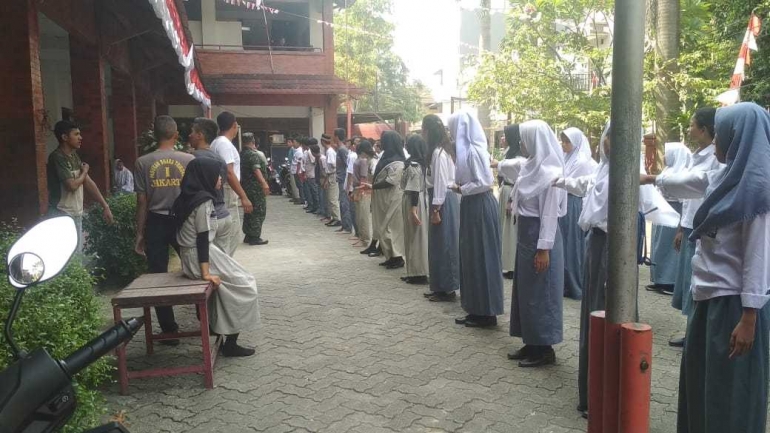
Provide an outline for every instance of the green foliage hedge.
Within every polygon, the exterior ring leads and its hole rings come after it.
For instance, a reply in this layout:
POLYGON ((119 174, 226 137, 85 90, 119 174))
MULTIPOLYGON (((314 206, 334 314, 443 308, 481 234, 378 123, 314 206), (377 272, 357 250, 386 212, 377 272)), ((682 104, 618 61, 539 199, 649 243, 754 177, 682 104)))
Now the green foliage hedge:
POLYGON ((137 202, 135 194, 122 194, 112 196, 106 199, 111 209, 114 219, 114 224, 107 224, 103 217, 103 209, 97 205, 91 208, 85 217, 83 223, 83 230, 88 233, 84 248, 85 253, 94 257, 98 272, 105 278, 123 283, 128 283, 146 271, 146 261, 143 257, 135 253, 134 246, 136 235, 135 215, 137 202))
MULTIPOLYGON (((28 352, 40 347, 44 348, 56 359, 62 359, 98 335, 103 327, 98 302, 93 290, 95 279, 76 257, 59 276, 47 282, 29 289, 26 293, 13 328, 15 340, 20 347, 28 352)), ((104 357, 76 376, 75 386, 79 406, 74 416, 61 432, 68 433, 80 432, 98 425, 100 417, 105 411, 104 399, 96 388, 110 379, 112 366, 104 357)), ((16 290, 8 281, 6 269, 3 265, 0 269, 0 315, 5 321, 16 290)), ((10 225, 0 224, 0 250, 5 264, 8 250, 19 235, 18 228, 10 225)), ((9 348, 4 339, 0 345, 0 368, 4 368, 13 360, 9 348)))

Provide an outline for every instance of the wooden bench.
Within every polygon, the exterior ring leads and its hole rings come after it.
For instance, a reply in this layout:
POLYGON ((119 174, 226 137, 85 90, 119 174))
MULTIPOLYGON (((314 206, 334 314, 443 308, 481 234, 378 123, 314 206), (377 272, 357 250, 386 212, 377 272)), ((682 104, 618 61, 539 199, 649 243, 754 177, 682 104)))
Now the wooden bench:
POLYGON ((203 363, 198 365, 168 368, 151 369, 139 371, 127 371, 126 348, 128 342, 118 347, 117 352, 120 389, 121 394, 127 394, 129 379, 200 373, 204 373, 204 382, 207 389, 213 388, 213 368, 221 341, 221 337, 217 338, 213 346, 209 342, 209 333, 208 299, 213 292, 213 286, 208 282, 188 279, 180 273, 163 273, 159 274, 147 274, 139 277, 112 299, 114 319, 116 323, 122 320, 121 309, 143 308, 147 355, 153 355, 153 342, 190 337, 200 337, 202 345, 203 363), (200 329, 192 332, 165 333, 153 334, 151 308, 159 306, 178 306, 180 305, 196 305, 199 315, 200 329))

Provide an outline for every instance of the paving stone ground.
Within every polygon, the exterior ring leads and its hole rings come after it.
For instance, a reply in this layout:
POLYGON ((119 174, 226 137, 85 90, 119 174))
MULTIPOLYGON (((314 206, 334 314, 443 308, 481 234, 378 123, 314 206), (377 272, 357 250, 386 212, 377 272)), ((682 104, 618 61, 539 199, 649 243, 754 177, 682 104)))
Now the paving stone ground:
MULTIPOLYGON (((271 242, 265 247, 240 247, 235 257, 258 278, 261 315, 260 328, 243 334, 240 341, 256 348, 258 354, 247 359, 217 359, 214 390, 204 390, 202 376, 184 376, 130 381, 130 395, 119 396, 116 384, 105 391, 112 412, 124 411, 132 433, 199 432, 501 432, 584 433, 587 423, 576 413, 577 387, 579 301, 564 300, 565 342, 557 347, 557 365, 539 369, 523 369, 505 358, 507 351, 521 343, 508 335, 508 312, 494 330, 470 329, 453 324, 453 318, 464 315, 458 303, 429 303, 421 296, 426 287, 401 283, 402 270, 388 271, 377 265, 380 260, 361 256, 344 235, 337 234, 283 198, 270 197, 264 236, 271 242)), ((640 309, 642 321, 652 325, 655 333, 652 372, 651 432, 670 433, 675 431, 680 350, 668 347, 668 339, 683 332, 686 320, 670 306, 670 297, 647 292, 648 270, 641 270, 640 309)), ((192 340, 174 348, 159 346, 152 357, 144 356, 142 332, 129 347, 130 367, 189 364, 199 362, 199 345, 192 340)), ((195 315, 191 308, 179 308, 176 313, 182 326, 194 327, 195 315)), ((510 281, 506 280, 506 312, 510 306, 510 281)))

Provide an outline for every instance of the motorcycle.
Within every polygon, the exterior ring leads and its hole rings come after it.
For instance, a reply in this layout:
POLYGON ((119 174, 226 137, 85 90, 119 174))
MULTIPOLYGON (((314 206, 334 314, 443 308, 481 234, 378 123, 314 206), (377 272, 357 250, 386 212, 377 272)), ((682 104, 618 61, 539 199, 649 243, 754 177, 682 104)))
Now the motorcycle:
POLYGON ((281 184, 285 186, 286 193, 288 197, 292 197, 291 185, 290 178, 291 174, 290 173, 290 164, 288 158, 285 158, 283 165, 282 163, 279 170, 280 180, 281 184))
POLYGON ((269 176, 268 182, 270 189, 270 195, 282 195, 282 187, 280 178, 278 173, 274 167, 274 161, 269 158, 268 161, 268 171, 269 169, 268 178, 269 176))
MULTIPOLYGON (((130 339, 142 325, 144 319, 136 318, 121 321, 62 360, 54 360, 44 348, 38 348, 27 354, 19 348, 13 338, 12 326, 18 312, 25 291, 58 275, 65 267, 75 252, 79 240, 74 220, 67 215, 43 221, 24 234, 9 250, 7 264, 9 282, 16 288, 16 293, 4 327, 4 337, 12 352, 15 361, 0 373, 0 433, 45 433, 57 431, 69 420, 77 406, 72 380, 75 375, 94 362, 130 339)), ((91 430, 86 433, 128 433, 124 426, 114 422, 91 430)))

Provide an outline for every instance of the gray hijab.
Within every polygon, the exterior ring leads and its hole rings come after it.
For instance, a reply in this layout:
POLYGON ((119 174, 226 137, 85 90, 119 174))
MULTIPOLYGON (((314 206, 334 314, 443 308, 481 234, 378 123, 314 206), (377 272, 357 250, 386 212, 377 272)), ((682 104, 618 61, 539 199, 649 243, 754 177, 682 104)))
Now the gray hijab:
POLYGON ((770 211, 770 179, 767 174, 770 170, 770 114, 761 107, 753 103, 741 103, 717 110, 715 125, 717 150, 726 156, 726 167, 710 186, 705 199, 695 215, 691 240, 697 239, 704 235, 713 236, 718 228, 753 219, 770 211))

